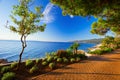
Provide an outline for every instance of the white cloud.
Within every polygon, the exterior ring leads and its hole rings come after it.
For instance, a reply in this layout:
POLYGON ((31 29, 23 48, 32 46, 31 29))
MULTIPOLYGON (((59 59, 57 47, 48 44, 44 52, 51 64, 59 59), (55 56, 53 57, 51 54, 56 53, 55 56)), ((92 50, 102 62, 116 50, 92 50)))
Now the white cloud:
POLYGON ((53 9, 54 5, 52 3, 48 3, 47 6, 46 6, 44 11, 43 12, 44 17, 42 18, 42 22, 46 23, 50 23, 54 21, 54 17, 52 13, 51 15, 51 10, 53 9))

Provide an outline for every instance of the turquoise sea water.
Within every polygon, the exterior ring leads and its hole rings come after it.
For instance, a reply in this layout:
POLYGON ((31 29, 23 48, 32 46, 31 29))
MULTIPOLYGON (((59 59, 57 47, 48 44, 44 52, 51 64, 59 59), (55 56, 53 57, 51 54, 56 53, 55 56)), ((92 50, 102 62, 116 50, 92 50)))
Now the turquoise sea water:
MULTIPOLYGON (((23 52, 23 56, 22 59, 24 60, 28 59, 41 58, 45 56, 46 52, 51 52, 56 51, 60 49, 64 49, 64 50, 68 48, 72 43, 73 42, 48 42, 32 41, 28 41, 27 44, 27 49, 26 47, 24 54, 23 52)), ((18 60, 18 57, 21 50, 21 42, 19 41, 1 40, 0 41, 0 59, 4 59, 3 58, 8 60, 9 61, 14 61, 18 60)), ((87 52, 87 49, 96 45, 97 44, 85 43, 80 43, 80 45, 79 49, 86 50, 87 52)))

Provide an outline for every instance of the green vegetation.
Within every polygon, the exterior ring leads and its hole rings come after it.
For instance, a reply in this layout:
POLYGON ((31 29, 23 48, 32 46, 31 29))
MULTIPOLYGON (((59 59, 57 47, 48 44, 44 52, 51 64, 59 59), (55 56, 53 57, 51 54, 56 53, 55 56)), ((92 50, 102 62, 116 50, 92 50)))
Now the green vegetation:
POLYGON ((69 61, 67 58, 63 58, 63 61, 64 63, 68 63, 69 61))
POLYGON ((3 68, 2 66, 1 73, 5 73, 10 71, 11 69, 11 67, 9 66, 4 66, 3 68))
POLYGON ((29 72, 32 74, 36 72, 38 72, 39 69, 36 65, 32 67, 29 72))
POLYGON ((100 55, 111 52, 112 51, 114 50, 111 48, 103 47, 105 48, 95 50, 93 51, 89 51, 90 54, 96 54, 100 55))
POLYGON ((30 66, 31 68, 34 64, 33 60, 28 60, 30 59, 26 60, 26 64, 25 62, 26 67, 30 68, 30 66))
POLYGON ((11 64, 11 68, 17 68, 18 62, 14 62, 11 64))
POLYGON ((70 46, 70 50, 71 48, 73 50, 73 54, 77 54, 78 47, 81 45, 77 42, 75 42, 70 46))
POLYGON ((49 63, 46 61, 45 61, 41 63, 43 64, 41 65, 45 66, 49 63))
POLYGON ((14 5, 13 8, 12 15, 10 15, 11 18, 14 24, 15 24, 17 25, 12 25, 8 26, 7 24, 7 27, 12 31, 19 34, 21 36, 21 40, 20 38, 22 44, 22 48, 21 52, 19 56, 19 62, 18 67, 19 67, 21 62, 21 58, 25 48, 27 47, 26 40, 27 36, 33 33, 35 33, 39 31, 43 32, 45 28, 46 25, 45 24, 41 25, 39 25, 40 21, 40 18, 44 16, 43 15, 41 12, 41 7, 35 7, 35 11, 36 11, 35 13, 29 9, 30 6, 29 5, 31 1, 32 0, 19 0, 19 4, 18 5, 14 5))
POLYGON ((58 56, 54 56, 54 60, 57 60, 58 56))
POLYGON ((53 63, 49 63, 49 67, 52 69, 55 67, 55 63, 51 62, 53 63))
POLYGON ((54 58, 51 56, 47 58, 47 62, 51 62, 54 58))
POLYGON ((6 72, 8 73, 3 74, 3 76, 1 80, 14 80, 15 78, 15 73, 11 72, 6 72))
POLYGON ((36 59, 36 64, 38 64, 41 60, 42 59, 36 59))
POLYGON ((72 63, 75 62, 75 58, 71 58, 70 60, 72 63))
POLYGON ((57 58, 57 62, 62 62, 62 58, 57 58))

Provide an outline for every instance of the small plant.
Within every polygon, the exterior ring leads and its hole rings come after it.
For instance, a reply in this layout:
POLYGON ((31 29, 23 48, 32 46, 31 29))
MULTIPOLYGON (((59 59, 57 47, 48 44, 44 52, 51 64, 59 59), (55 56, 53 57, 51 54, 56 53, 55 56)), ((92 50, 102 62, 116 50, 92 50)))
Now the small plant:
POLYGON ((11 69, 11 67, 10 66, 6 66, 1 69, 1 73, 5 73, 10 71, 11 69))
POLYGON ((14 80, 15 78, 15 73, 11 72, 6 72, 8 73, 3 74, 3 76, 1 80, 14 80))
POLYGON ((36 59, 36 64, 38 64, 41 60, 42 59, 36 59))
POLYGON ((49 66, 52 70, 55 66, 55 63, 50 63, 49 66))
POLYGON ((78 57, 76 57, 76 61, 80 61, 81 59, 78 57))
POLYGON ((43 64, 41 65, 45 66, 49 63, 46 61, 45 61, 41 63, 43 64))
POLYGON ((75 62, 75 58, 71 58, 70 60, 71 62, 75 62))
POLYGON ((51 55, 56 56, 56 52, 51 52, 51 55))
POLYGON ((57 62, 62 62, 62 58, 57 58, 57 62))
POLYGON ((40 69, 36 66, 33 66, 30 70, 29 72, 30 72, 31 74, 36 72, 40 69))
POLYGON ((54 56, 54 60, 56 60, 58 57, 59 56, 54 56))
POLYGON ((11 64, 11 68, 17 68, 18 63, 16 62, 14 62, 11 64))
POLYGON ((67 58, 63 58, 63 61, 64 63, 68 63, 69 61, 67 58))
POLYGON ((50 62, 53 60, 53 56, 52 58, 51 56, 47 58, 47 61, 50 62))
POLYGON ((26 60, 26 61, 25 65, 30 68, 31 67, 35 64, 34 63, 32 60, 26 60))

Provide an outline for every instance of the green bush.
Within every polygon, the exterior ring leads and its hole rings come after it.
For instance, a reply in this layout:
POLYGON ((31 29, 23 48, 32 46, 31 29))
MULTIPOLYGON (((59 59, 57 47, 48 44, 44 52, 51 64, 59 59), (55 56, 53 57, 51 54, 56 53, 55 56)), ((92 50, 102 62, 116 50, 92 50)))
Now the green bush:
POLYGON ((2 67, 1 72, 1 73, 5 73, 10 71, 11 69, 11 67, 9 66, 4 66, 6 67, 2 67))
POLYGON ((57 60, 58 56, 54 56, 54 60, 57 60))
POLYGON ((31 74, 36 72, 40 69, 36 66, 33 66, 30 70, 29 72, 30 72, 31 74))
POLYGON ((81 60, 80 57, 76 57, 76 61, 80 61, 81 60))
POLYGON ((94 50, 96 51, 91 51, 88 53, 92 54, 96 54, 100 55, 103 54, 103 50, 94 50))
POLYGON ((63 58, 63 61, 64 63, 68 63, 69 61, 67 58, 63 58))
POLYGON ((53 59, 53 57, 48 57, 47 60, 47 62, 51 62, 53 59))
POLYGON ((57 62, 62 62, 62 58, 57 58, 57 62))
POLYGON ((70 60, 71 62, 75 62, 75 58, 71 58, 70 60))
POLYGON ((6 72, 8 73, 3 74, 3 76, 1 80, 14 80, 15 78, 15 73, 11 72, 6 72))
POLYGON ((11 68, 17 68, 18 62, 14 62, 11 64, 11 68))
POLYGON ((53 56, 56 56, 56 52, 51 52, 52 57, 53 56))
POLYGON ((26 67, 30 67, 29 68, 33 66, 34 64, 33 60, 26 60, 26 64, 25 62, 26 67))
POLYGON ((36 59, 36 64, 38 64, 41 60, 42 59, 36 59))
POLYGON ((103 52, 110 52, 114 49, 110 48, 105 48, 104 47, 103 52))
POLYGON ((67 57, 72 55, 73 54, 72 49, 69 48, 65 51, 67 51, 67 55, 69 55, 67 57))
POLYGON ((42 64, 44 66, 45 66, 49 63, 47 61, 43 61, 42 64))
POLYGON ((49 63, 49 67, 52 69, 55 67, 55 63, 49 63))

